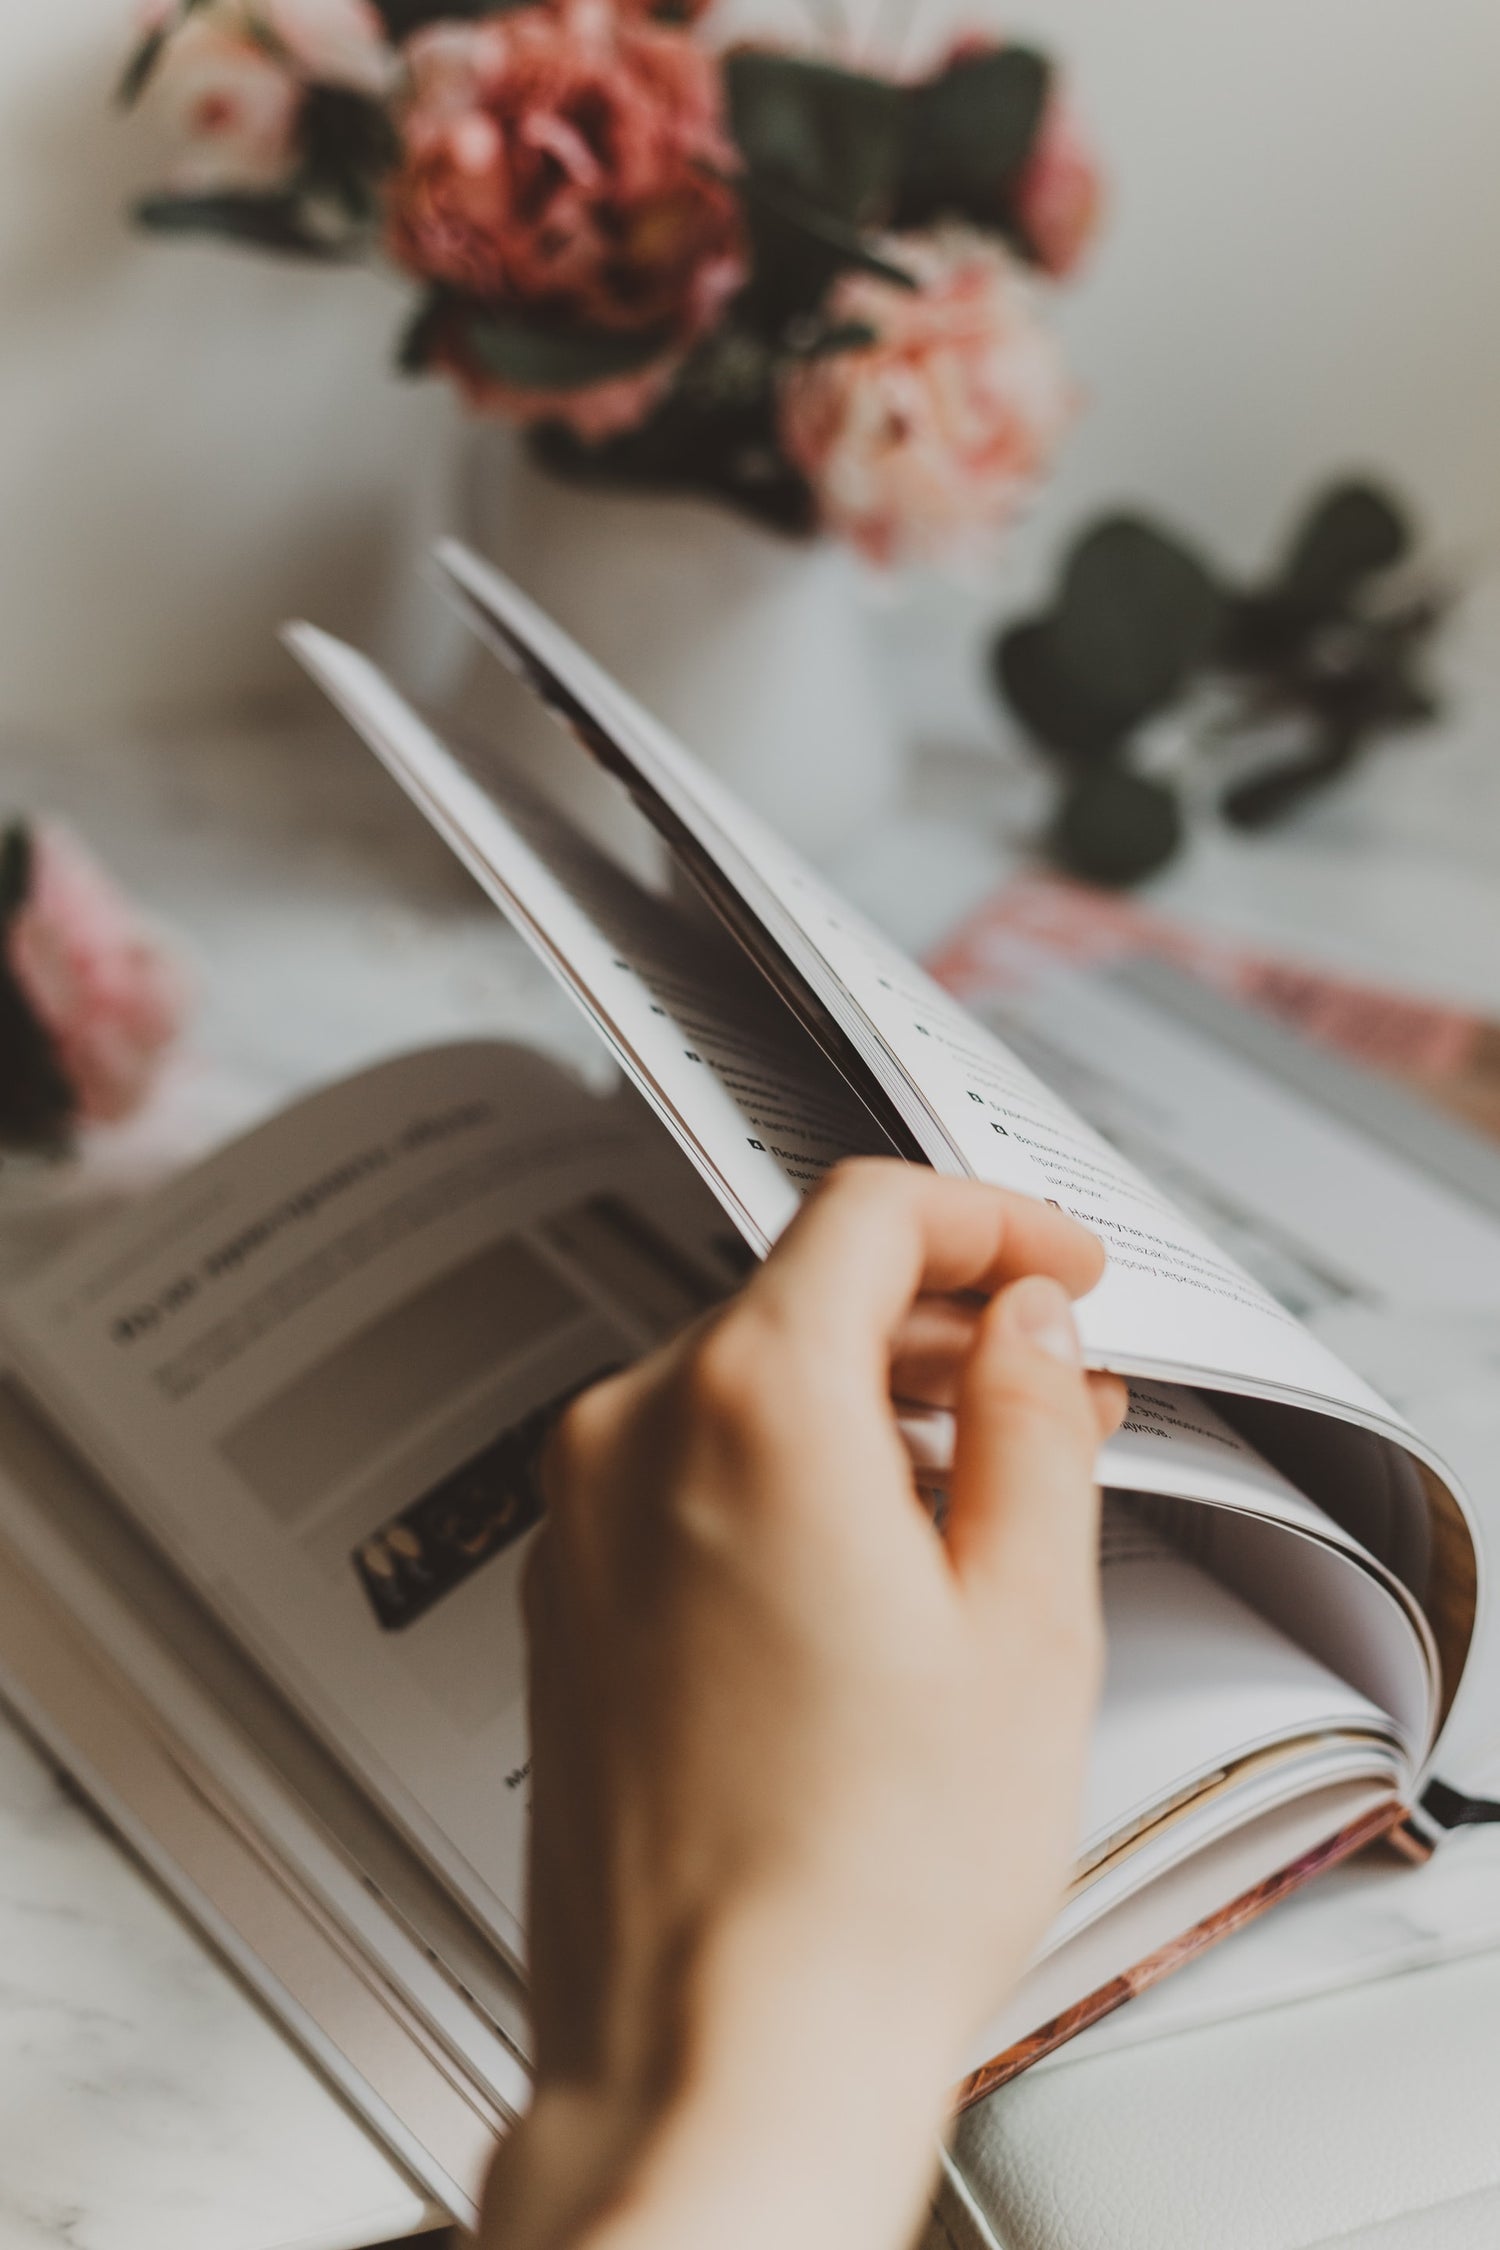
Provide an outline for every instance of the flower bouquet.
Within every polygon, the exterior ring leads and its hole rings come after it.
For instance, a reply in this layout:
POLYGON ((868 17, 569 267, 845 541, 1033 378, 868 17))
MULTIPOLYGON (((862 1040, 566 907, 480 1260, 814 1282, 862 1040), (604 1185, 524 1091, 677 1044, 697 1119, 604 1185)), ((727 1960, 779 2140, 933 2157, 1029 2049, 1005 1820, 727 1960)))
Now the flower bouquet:
POLYGON ((952 551, 1002 528, 1048 466, 1071 417, 1074 396, 1037 285, 1072 272, 1093 234, 1101 198, 1095 165, 1045 57, 1025 46, 967 38, 920 78, 857 67, 842 53, 711 43, 692 0, 534 0, 512 7, 434 0, 153 0, 123 83, 127 101, 148 98, 168 115, 181 153, 167 189, 138 204, 139 222, 158 231, 204 231, 306 260, 385 259, 419 291, 398 352, 404 370, 448 375, 476 411, 520 426, 547 467, 574 480, 714 496, 785 532, 832 531, 882 563, 952 551))

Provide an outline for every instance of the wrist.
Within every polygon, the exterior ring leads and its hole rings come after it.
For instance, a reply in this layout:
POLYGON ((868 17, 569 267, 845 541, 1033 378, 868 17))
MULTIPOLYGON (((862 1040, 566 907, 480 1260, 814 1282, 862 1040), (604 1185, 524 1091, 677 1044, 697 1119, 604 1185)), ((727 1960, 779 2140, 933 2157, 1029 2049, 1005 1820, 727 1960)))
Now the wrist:
POLYGON ((513 2250, 691 2250, 709 2240, 720 2250, 803 2249, 904 2250, 918 2218, 946 2117, 946 2095, 959 2061, 951 2025, 897 1976, 879 1974, 845 1928, 818 1917, 818 1943, 805 1949, 784 1918, 766 1916, 719 1928, 681 1984, 692 1994, 688 2007, 665 2010, 679 2025, 671 2069, 654 2074, 649 2094, 632 2078, 596 2085, 542 2084, 531 2114, 497 2164, 481 2241, 513 2250))

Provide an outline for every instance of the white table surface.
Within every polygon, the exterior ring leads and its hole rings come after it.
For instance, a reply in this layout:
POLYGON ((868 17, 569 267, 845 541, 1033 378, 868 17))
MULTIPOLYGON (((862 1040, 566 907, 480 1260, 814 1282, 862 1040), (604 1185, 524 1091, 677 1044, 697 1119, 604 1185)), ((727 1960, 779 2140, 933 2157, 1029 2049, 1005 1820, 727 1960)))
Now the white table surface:
MULTIPOLYGON (((168 737, 75 743, 0 740, 0 807, 51 808, 76 822, 135 890, 161 904, 196 956, 202 998, 190 1046, 157 1113, 91 1150, 86 1195, 0 1175, 0 1279, 40 1257, 59 1231, 174 1158, 264 1114, 303 1086, 400 1047, 472 1031, 521 1035, 583 1061, 592 1038, 376 769, 348 739, 305 717, 168 737)), ((23 1743, 0 1721, 0 2250, 324 2250, 391 2239, 422 2223, 422 2201, 158 1895, 23 1743)), ((1359 777, 1273 840, 1248 841, 1208 827, 1149 895, 1162 909, 1338 967, 1500 1011, 1500 673, 1500 603, 1475 604, 1456 650, 1463 699, 1438 736, 1384 750, 1359 777)), ((920 745, 909 815, 852 841, 835 874, 908 945, 926 946, 1016 864, 1043 800, 1037 774, 1012 748, 960 660, 946 665, 941 634, 884 636, 920 745)), ((1401 2233, 1399 2250, 1459 2237, 1401 2233)))

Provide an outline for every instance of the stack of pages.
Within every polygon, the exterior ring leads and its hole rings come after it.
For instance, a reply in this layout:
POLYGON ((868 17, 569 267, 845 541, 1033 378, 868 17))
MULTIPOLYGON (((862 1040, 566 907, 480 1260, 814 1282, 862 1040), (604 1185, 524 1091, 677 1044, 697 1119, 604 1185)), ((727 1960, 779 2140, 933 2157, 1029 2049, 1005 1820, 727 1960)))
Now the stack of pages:
MULTIPOLYGON (((720 1300, 841 1157, 880 1152, 1050 1198, 1099 1231, 1109 1271, 1080 1311, 1088 1361, 1131 1378, 1131 1416, 1102 1458, 1107 1668, 1072 1887, 1028 1977, 978 2042, 960 2098, 971 2102, 1341 1858, 1383 1836, 1424 1857, 1465 1777, 1433 1774, 1444 1724, 1475 1649, 1479 1558, 1457 1483, 1415 1432, 973 1017, 862 921, 500 575, 451 545, 439 561, 467 614, 631 795, 672 855, 677 886, 651 890, 485 751, 446 744, 362 656, 305 627, 290 636, 298 655, 594 1022, 622 1077, 603 1095, 528 1050, 482 1042, 398 1057, 313 1095, 83 1240, 0 1306, 0 1685, 439 2202, 467 2218, 488 2153, 527 2098, 523 1883, 528 1762, 517 1585, 537 1516, 536 1449, 562 1402, 720 1300)), ((941 1486, 948 1428, 916 1411, 907 1424, 922 1481, 941 1486)))

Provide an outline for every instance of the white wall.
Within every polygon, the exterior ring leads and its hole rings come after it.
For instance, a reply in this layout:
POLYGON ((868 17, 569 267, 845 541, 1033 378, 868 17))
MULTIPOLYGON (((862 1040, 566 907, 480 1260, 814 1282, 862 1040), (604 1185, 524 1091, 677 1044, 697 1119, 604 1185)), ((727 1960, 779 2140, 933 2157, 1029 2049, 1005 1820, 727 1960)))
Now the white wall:
POLYGON ((1063 318, 1092 406, 1034 529, 1050 545, 1085 507, 1126 494, 1153 502, 1247 564, 1258 557, 1312 481, 1346 463, 1384 468, 1418 499, 1439 542, 1465 555, 1500 545, 1500 8, 1493 0, 1027 0, 1025 26, 1072 59, 1079 96, 1107 153, 1113 177, 1113 222, 1063 318))
MULTIPOLYGON (((1114 216, 1090 277, 1066 299, 1065 325, 1093 404, 1016 563, 1052 544, 1083 508, 1122 496, 1150 502, 1249 561, 1311 478, 1344 462, 1383 465, 1414 492, 1450 548, 1491 550, 1500 540, 1500 164, 1500 7, 1492 0, 1012 0, 1005 21, 1063 49, 1114 174, 1114 216)), ((131 0, 4 0, 0 10, 0 718, 53 724, 243 693, 284 677, 269 629, 292 606, 355 624, 378 602, 393 538, 443 459, 451 409, 439 391, 400 385, 382 371, 398 301, 368 278, 292 273, 220 250, 132 240, 117 218, 125 194, 150 180, 158 152, 106 106, 131 0)))
POLYGON ((126 231, 120 207, 162 164, 145 125, 118 117, 109 100, 134 11, 128 0, 0 0, 0 721, 59 725, 252 693, 287 676, 272 630, 278 618, 301 606, 353 626, 371 616, 388 581, 387 562, 412 496, 431 480, 451 415, 435 388, 404 384, 384 372, 401 298, 370 276, 298 272, 219 248, 147 241, 126 231))

